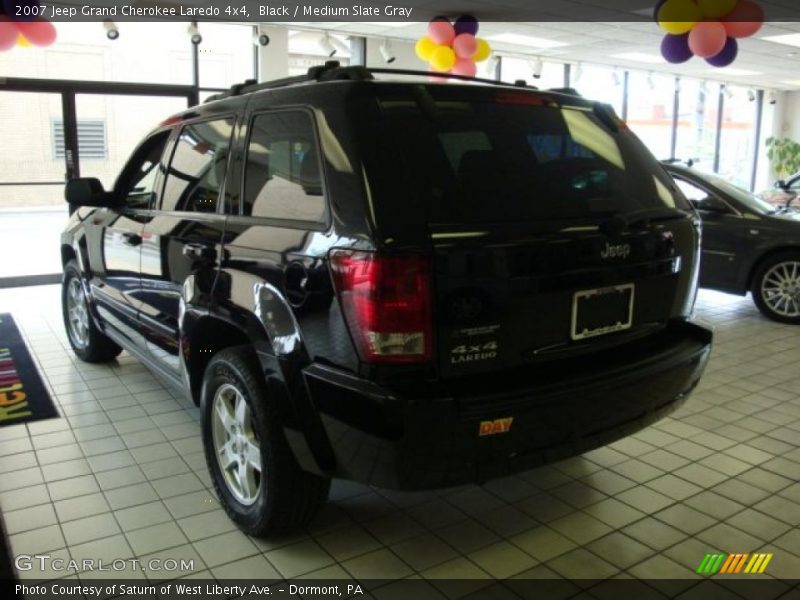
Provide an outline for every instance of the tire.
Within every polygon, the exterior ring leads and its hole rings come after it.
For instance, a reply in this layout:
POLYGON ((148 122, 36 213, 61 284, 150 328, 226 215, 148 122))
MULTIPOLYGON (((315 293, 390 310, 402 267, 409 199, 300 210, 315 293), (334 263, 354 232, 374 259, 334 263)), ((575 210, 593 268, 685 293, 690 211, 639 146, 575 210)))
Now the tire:
POLYGON ((264 379, 253 351, 248 346, 222 350, 216 354, 206 368, 201 394, 202 435, 207 465, 216 491, 225 511, 241 530, 252 536, 260 537, 297 528, 307 523, 328 496, 330 480, 304 471, 299 467, 284 435, 277 408, 267 393, 264 379), (219 409, 224 410, 225 418, 220 417, 219 409))
POLYGON ((751 290, 755 304, 766 317, 778 322, 790 324, 800 324, 800 251, 787 251, 773 255, 758 266, 754 274, 751 290))
POLYGON ((62 314, 68 339, 74 353, 82 360, 89 363, 100 363, 112 361, 122 352, 122 348, 102 333, 96 326, 92 318, 89 301, 83 287, 80 270, 77 263, 74 259, 67 262, 64 267, 62 283, 62 314))

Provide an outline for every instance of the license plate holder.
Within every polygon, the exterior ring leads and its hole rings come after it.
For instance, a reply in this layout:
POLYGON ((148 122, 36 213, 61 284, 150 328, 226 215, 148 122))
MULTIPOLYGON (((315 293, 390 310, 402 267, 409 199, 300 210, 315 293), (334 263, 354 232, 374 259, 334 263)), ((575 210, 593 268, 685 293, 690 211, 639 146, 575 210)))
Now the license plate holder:
POLYGON ((624 284, 575 292, 573 296, 572 311, 571 338, 576 341, 625 330, 631 328, 632 323, 634 300, 634 284, 624 284))

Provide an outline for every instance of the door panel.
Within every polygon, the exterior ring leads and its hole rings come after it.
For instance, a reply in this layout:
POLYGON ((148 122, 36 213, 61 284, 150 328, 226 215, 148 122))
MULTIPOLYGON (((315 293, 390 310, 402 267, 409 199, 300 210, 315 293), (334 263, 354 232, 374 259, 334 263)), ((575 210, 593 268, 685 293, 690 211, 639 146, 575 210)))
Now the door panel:
POLYGON ((140 319, 149 352, 160 365, 176 376, 179 372, 179 316, 184 284, 193 276, 195 297, 209 299, 222 251, 222 240, 225 230, 225 217, 217 212, 221 197, 224 193, 229 153, 235 120, 230 116, 187 124, 176 139, 169 161, 162 160, 165 178, 159 209, 143 231, 140 306, 140 319))

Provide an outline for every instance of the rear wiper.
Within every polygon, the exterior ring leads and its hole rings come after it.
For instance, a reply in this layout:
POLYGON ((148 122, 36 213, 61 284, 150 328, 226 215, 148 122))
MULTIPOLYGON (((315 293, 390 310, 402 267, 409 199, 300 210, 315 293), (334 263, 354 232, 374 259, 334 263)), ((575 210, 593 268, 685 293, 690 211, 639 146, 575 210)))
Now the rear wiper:
POLYGON ((640 224, 647 226, 655 222, 686 218, 692 214, 678 208, 666 207, 657 207, 634 210, 617 214, 603 224, 602 228, 610 232, 620 232, 640 224))

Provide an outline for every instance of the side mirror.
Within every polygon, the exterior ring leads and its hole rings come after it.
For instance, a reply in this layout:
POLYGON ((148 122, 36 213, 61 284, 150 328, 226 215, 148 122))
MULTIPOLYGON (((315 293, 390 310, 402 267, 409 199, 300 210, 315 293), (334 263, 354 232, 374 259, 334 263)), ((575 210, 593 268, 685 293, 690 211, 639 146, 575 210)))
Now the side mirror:
POLYGON ((101 182, 95 178, 78 178, 67 181, 65 188, 65 199, 70 205, 79 206, 110 207, 115 204, 113 194, 105 191, 101 182))
POLYGON ((786 190, 788 186, 787 185, 786 181, 782 179, 780 179, 775 182, 774 186, 779 189, 786 190))

